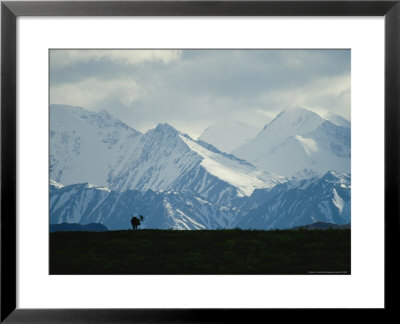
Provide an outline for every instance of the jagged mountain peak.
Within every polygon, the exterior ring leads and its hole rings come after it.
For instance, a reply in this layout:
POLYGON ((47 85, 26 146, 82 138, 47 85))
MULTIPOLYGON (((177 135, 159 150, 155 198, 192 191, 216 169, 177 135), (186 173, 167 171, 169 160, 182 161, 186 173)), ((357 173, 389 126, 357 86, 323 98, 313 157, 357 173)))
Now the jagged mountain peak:
POLYGON ((225 191, 226 195, 250 195, 255 188, 265 188, 286 180, 282 177, 258 169, 249 163, 234 156, 220 151, 211 145, 201 141, 197 141, 167 124, 160 124, 155 128, 148 131, 140 138, 140 144, 126 162, 124 167, 114 174, 111 180, 113 189, 119 190, 138 189, 143 190, 152 189, 156 191, 177 190, 191 191, 202 195, 215 195, 215 199, 222 199, 224 195, 220 193, 225 191), (213 191, 219 190, 218 194, 213 191))
POLYGON ((53 187, 51 191, 50 208, 50 224, 67 222, 86 224, 95 222, 104 224, 111 229, 126 229, 130 227, 130 218, 132 214, 142 214, 146 217, 142 228, 206 229, 229 228, 237 227, 259 229, 288 228, 320 221, 341 224, 349 224, 351 205, 350 198, 350 178, 339 181, 326 182, 323 178, 317 177, 297 184, 280 184, 269 190, 263 189, 255 190, 251 196, 244 196, 232 200, 230 205, 221 204, 189 191, 183 191, 167 190, 163 192, 130 190, 123 192, 102 190, 96 187, 89 187, 85 184, 70 185, 63 188, 53 187))
POLYGON ((158 123, 155 128, 150 129, 145 133, 143 138, 150 138, 154 139, 155 137, 160 138, 166 137, 167 138, 173 137, 178 140, 179 136, 177 135, 182 134, 182 133, 169 124, 167 123, 158 123))
POLYGON ((350 214, 351 210, 351 183, 350 174, 348 175, 333 171, 329 171, 321 177, 316 177, 293 182, 293 181, 283 184, 279 184, 266 193, 262 203, 257 207, 253 209, 239 221, 239 227, 258 229, 290 228, 295 226, 304 225, 320 221, 338 224, 348 224, 351 218, 350 214))
POLYGON ((303 122, 307 118, 313 118, 321 123, 326 122, 332 123, 337 126, 346 127, 350 127, 351 125, 350 121, 339 115, 335 114, 331 112, 324 111, 320 111, 316 112, 309 109, 297 106, 297 107, 288 108, 280 112, 269 124, 265 125, 264 130, 270 124, 274 122, 285 120, 283 121, 287 123, 288 121, 297 122, 303 122))
POLYGON ((293 108, 289 108, 279 113, 271 122, 264 126, 264 127, 260 134, 264 133, 266 134, 270 132, 275 130, 283 135, 287 134, 296 135, 302 135, 305 131, 309 131, 317 127, 325 121, 320 115, 310 110, 304 108, 298 107, 293 108))
POLYGON ((303 108, 296 107, 282 112, 276 117, 255 137, 236 149, 232 153, 260 168, 288 177, 308 177, 313 173, 322 175, 327 171, 333 169, 343 172, 350 172, 350 128, 337 125, 314 112, 303 108))
MULTIPOLYGON (((50 185, 51 221, 86 222, 100 221, 115 229, 130 225, 128 217, 134 212, 148 214, 146 226, 157 228, 198 229, 235 226, 239 213, 245 218, 255 208, 255 224, 267 228, 285 227, 317 220, 338 222, 349 221, 350 201, 350 175, 334 171, 315 177, 312 169, 306 174, 313 174, 312 179, 287 182, 287 178, 275 175, 281 173, 271 169, 257 166, 254 162, 245 158, 241 160, 232 154, 227 154, 205 141, 195 140, 166 123, 160 123, 152 129, 140 135, 106 111, 90 112, 78 107, 59 105, 51 108, 50 139, 50 185)), ((300 108, 282 113, 266 131, 268 136, 257 138, 254 153, 269 149, 265 158, 267 162, 273 157, 279 157, 275 165, 279 166, 292 165, 305 167, 316 166, 321 156, 334 165, 336 170, 343 171, 340 164, 325 152, 330 151, 343 158, 346 167, 350 151, 346 144, 350 137, 349 132, 305 109, 300 108)))
POLYGON ((287 115, 295 116, 312 114, 316 114, 315 112, 310 109, 299 106, 295 106, 293 107, 289 107, 282 111, 282 114, 287 115))
POLYGON ((348 182, 350 181, 350 176, 348 173, 344 173, 332 170, 330 170, 322 176, 321 180, 324 181, 330 182, 334 182, 336 183, 339 179, 339 183, 341 179, 342 180, 348 182))
POLYGON ((50 107, 50 129, 54 131, 60 130, 62 128, 68 130, 72 130, 78 128, 83 128, 89 125, 102 128, 103 129, 111 129, 118 128, 124 131, 129 132, 131 136, 139 136, 141 133, 124 123, 119 119, 104 109, 103 109, 98 112, 90 111, 78 106, 73 106, 57 104, 52 104, 50 107))
POLYGON ((174 127, 167 123, 158 123, 155 129, 155 130, 159 131, 168 132, 178 132, 174 127))
POLYGON ((141 135, 141 133, 128 126, 112 115, 104 111, 99 113, 86 110, 80 107, 76 107, 64 105, 50 105, 50 178, 67 185, 86 181, 98 185, 108 185, 107 181, 110 171, 113 170, 120 157, 130 151, 130 147, 135 146, 141 135))
POLYGON ((328 123, 332 124, 336 126, 345 127, 351 127, 351 122, 344 118, 339 115, 329 112, 317 112, 301 107, 294 107, 292 108, 288 108, 282 111, 270 122, 264 126, 263 131, 277 124, 280 126, 283 124, 287 127, 292 127, 296 125, 307 123, 308 129, 306 130, 311 130, 311 128, 315 128, 324 123, 328 123))
POLYGON ((101 109, 98 113, 98 115, 102 117, 107 120, 120 124, 124 124, 125 125, 120 119, 105 109, 101 109))

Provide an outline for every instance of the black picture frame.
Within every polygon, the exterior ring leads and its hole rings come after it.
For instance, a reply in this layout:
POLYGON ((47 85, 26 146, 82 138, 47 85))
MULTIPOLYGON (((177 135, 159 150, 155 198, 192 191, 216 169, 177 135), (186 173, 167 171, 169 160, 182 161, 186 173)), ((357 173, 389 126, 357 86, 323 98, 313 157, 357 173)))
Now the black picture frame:
POLYGON ((400 146, 399 142, 400 112, 400 0, 388 1, 286 1, 121 1, 5 1, 1 3, 1 320, 7 323, 75 323, 98 322, 105 323, 156 322, 234 322, 243 317, 256 319, 265 316, 266 309, 241 310, 215 309, 91 309, 16 309, 16 192, 17 188, 16 177, 16 134, 16 39, 17 35, 16 20, 18 16, 384 16, 385 20, 385 253, 385 310, 395 310, 397 305, 395 295, 399 282, 395 264, 398 254, 400 221, 399 223, 399 182, 400 178, 399 167, 400 146))

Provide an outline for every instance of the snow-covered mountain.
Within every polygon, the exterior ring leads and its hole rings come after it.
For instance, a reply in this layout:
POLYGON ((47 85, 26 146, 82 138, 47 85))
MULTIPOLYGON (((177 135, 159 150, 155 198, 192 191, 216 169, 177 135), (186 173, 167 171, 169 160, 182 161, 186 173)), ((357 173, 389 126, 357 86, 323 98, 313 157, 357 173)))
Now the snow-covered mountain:
POLYGON ((50 224, 77 223, 83 224, 100 223, 111 229, 129 229, 131 214, 144 215, 146 220, 142 228, 209 229, 241 227, 246 228, 286 228, 320 221, 340 224, 350 222, 350 176, 339 172, 350 172, 350 128, 341 126, 303 108, 283 112, 254 137, 236 150, 252 162, 221 151, 212 145, 201 140, 196 140, 166 124, 160 124, 142 135, 105 111, 97 113, 87 111, 82 108, 57 105, 51 105, 50 113, 50 224), (277 173, 292 176, 300 173, 290 181, 277 173))
POLYGON ((50 224, 73 223, 87 224, 94 223, 100 223, 111 229, 129 229, 131 215, 145 215, 145 220, 141 228, 182 229, 205 229, 228 228, 234 225, 239 208, 224 206, 212 203, 191 193, 171 191, 157 192, 150 190, 145 191, 129 190, 122 192, 109 190, 86 184, 78 184, 61 187, 50 184, 50 224))
POLYGON ((246 214, 241 216, 238 222, 239 227, 247 229, 282 229, 311 224, 317 222, 322 222, 338 224, 345 224, 350 223, 351 201, 351 175, 330 171, 322 177, 317 177, 300 181, 293 181, 277 185, 265 195, 263 204, 251 210, 246 214))
POLYGON ((229 119, 225 119, 227 120, 217 122, 204 130, 199 139, 203 141, 211 144, 217 148, 221 151, 226 152, 230 152, 244 143, 255 136, 260 130, 259 128, 250 125, 242 122, 229 119))
POLYGON ((268 188, 287 180, 283 177, 258 169, 249 163, 234 156, 222 152, 205 142, 192 140, 189 136, 178 131, 168 124, 159 124, 156 128, 144 133, 131 155, 124 161, 124 165, 116 168, 110 177, 110 188, 121 191, 130 189, 162 191, 171 190, 185 192, 192 192, 215 202, 226 201, 236 196, 250 195, 257 188, 268 188))
POLYGON ((231 153, 248 161, 258 167, 288 177, 308 177, 312 175, 321 175, 330 170, 335 170, 341 172, 350 172, 350 157, 351 135, 350 128, 337 125, 338 120, 342 120, 342 124, 346 124, 339 116, 335 123, 330 121, 311 111, 300 108, 296 108, 283 111, 252 139, 231 153))
POLYGON ((131 190, 121 192, 86 184, 80 184, 65 186, 50 184, 50 224, 71 223, 89 224, 94 223, 100 223, 111 229, 130 229, 130 216, 141 214, 145 216, 145 221, 140 228, 185 229, 249 228, 256 229, 287 228, 309 224, 320 221, 338 224, 345 224, 350 222, 350 176, 331 171, 321 178, 316 177, 310 179, 280 184, 271 189, 257 189, 249 196, 237 197, 231 201, 229 206, 205 200, 201 196, 188 192, 166 191, 162 192, 131 190))
POLYGON ((245 161, 220 151, 211 145, 201 141, 196 141, 167 124, 162 124, 142 134, 129 127, 104 111, 98 113, 88 112, 81 108, 56 105, 50 108, 50 178, 65 185, 86 182, 108 187, 116 191, 135 190, 173 191, 191 192, 216 202, 226 202, 237 196, 249 195, 257 188, 269 188, 286 180, 285 178, 257 168, 245 161))
POLYGON ((114 166, 135 146, 141 135, 139 132, 131 128, 104 110, 98 113, 90 112, 79 107, 74 107, 62 105, 50 105, 50 179, 64 184, 65 185, 84 182, 88 182, 98 185, 107 185, 110 171, 114 170, 114 166))

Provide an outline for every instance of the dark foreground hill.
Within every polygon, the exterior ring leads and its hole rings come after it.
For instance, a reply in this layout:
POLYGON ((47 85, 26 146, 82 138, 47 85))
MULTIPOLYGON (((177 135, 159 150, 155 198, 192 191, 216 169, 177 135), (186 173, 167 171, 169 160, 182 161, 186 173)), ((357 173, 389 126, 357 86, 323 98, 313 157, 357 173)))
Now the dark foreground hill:
POLYGON ((296 231, 291 230, 273 231, 211 230, 190 231, 158 230, 117 231, 99 232, 64 232, 50 233, 50 274, 333 274, 350 274, 350 229, 339 230, 321 230, 296 231))
POLYGON ((339 229, 350 229, 351 227, 350 223, 346 224, 338 224, 322 222, 315 222, 315 223, 303 226, 299 226, 291 228, 293 230, 298 230, 302 229, 311 230, 316 230, 339 229))
POLYGON ((99 232, 108 231, 108 228, 102 224, 96 223, 85 224, 71 223, 62 223, 60 224, 50 224, 50 232, 54 232, 77 231, 84 231, 99 232))

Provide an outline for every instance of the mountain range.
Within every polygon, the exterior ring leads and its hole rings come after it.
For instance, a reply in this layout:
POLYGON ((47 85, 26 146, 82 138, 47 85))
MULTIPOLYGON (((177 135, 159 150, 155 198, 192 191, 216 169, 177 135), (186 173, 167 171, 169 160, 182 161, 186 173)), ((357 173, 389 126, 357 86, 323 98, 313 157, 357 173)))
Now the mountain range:
POLYGON ((260 131, 255 137, 233 150, 232 154, 248 161, 257 167, 288 177, 307 177, 311 175, 321 175, 331 170, 342 172, 350 172, 350 153, 351 137, 350 126, 346 126, 346 121, 341 117, 331 114, 332 121, 326 119, 314 112, 300 108, 284 110, 260 131))
POLYGON ((302 180, 298 183, 289 182, 277 185, 271 189, 257 189, 249 196, 238 197, 230 201, 229 205, 225 205, 208 201, 202 197, 189 192, 166 191, 158 192, 151 190, 143 191, 137 190, 115 191, 87 184, 76 184, 63 187, 58 184, 50 183, 50 223, 79 223, 83 224, 100 223, 111 229, 128 229, 131 214, 137 215, 141 214, 145 215, 145 221, 142 228, 183 229, 218 229, 227 228, 260 229, 282 229, 311 224, 318 221, 339 224, 346 224, 350 222, 350 211, 351 207, 350 192, 351 187, 349 176, 331 171, 320 178, 302 180))
POLYGON ((238 122, 215 124, 196 140, 167 124, 162 123, 142 134, 105 111, 90 112, 82 108, 62 105, 50 105, 50 224, 71 223, 102 223, 110 229, 124 229, 129 227, 129 220, 132 214, 144 214, 146 219, 143 228, 206 229, 239 227, 268 229, 293 227, 320 221, 344 224, 350 222, 350 129, 341 118, 330 121, 310 111, 301 108, 283 112, 257 133, 255 129, 238 122), (225 152, 229 130, 237 133, 236 148, 230 153, 225 152), (221 133, 221 139, 217 147, 204 140, 215 138, 221 133), (238 132, 239 127, 247 130, 238 132))

